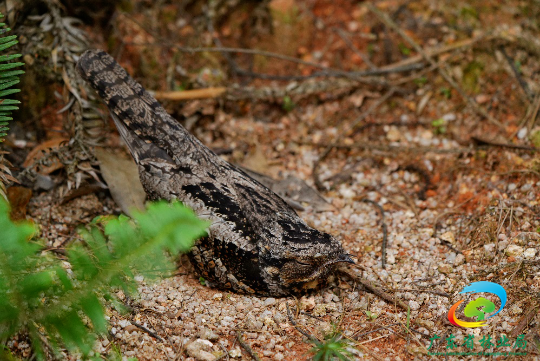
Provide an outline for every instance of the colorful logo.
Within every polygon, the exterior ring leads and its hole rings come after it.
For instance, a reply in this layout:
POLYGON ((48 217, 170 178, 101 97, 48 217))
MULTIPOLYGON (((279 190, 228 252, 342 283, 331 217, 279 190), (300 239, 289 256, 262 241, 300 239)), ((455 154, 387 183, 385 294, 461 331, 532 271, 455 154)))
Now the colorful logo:
POLYGON ((448 313, 448 319, 453 325, 468 328, 481 327, 486 326, 486 319, 490 318, 501 312, 505 305, 507 300, 507 294, 504 288, 498 284, 491 282, 483 281, 479 282, 475 282, 464 288, 459 294, 470 293, 479 293, 479 292, 495 294, 500 300, 501 304, 498 310, 488 317, 485 316, 495 310, 495 304, 486 298, 480 297, 468 303, 464 308, 463 312, 466 317, 476 317, 477 322, 469 322, 460 320, 457 318, 455 313, 459 306, 464 300, 460 300, 451 307, 448 313))

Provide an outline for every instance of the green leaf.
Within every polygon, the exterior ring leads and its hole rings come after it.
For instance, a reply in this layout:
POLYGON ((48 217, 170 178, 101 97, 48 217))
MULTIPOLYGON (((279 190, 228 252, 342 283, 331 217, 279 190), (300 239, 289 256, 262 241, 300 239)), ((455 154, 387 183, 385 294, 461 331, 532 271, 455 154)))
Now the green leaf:
MULTIPOLYGON (((9 55, 0 55, 0 62, 3 62, 12 60, 18 58, 22 56, 22 54, 13 54, 9 55)), ((24 63, 19 63, 22 64, 24 63)))
POLYGON ((7 42, 6 40, 3 40, 7 38, 0 38, 0 44, 3 44, 1 45, 0 46, 0 51, 2 51, 18 43, 19 42, 15 40, 7 42))
POLYGON ((0 71, 1 71, 14 68, 20 66, 24 65, 24 63, 18 62, 14 63, 4 64, 0 65, 0 71))
POLYGON ((7 89, 9 90, 0 91, 0 97, 4 97, 8 95, 20 92, 20 89, 7 89))
POLYGON ((105 315, 101 304, 97 297, 93 294, 86 298, 81 301, 81 306, 84 313, 89 317, 92 322, 97 333, 103 334, 107 332, 107 324, 105 319, 105 315))
POLYGON ((0 73, 0 78, 5 78, 13 76, 15 76, 19 75, 24 74, 24 71, 20 70, 14 70, 12 71, 4 72, 0 73))

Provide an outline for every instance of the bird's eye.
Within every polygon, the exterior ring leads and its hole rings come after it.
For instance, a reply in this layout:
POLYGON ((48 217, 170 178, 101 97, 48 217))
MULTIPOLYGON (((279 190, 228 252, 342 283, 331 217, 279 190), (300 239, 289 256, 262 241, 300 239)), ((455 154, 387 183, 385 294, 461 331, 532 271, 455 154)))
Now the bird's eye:
POLYGON ((303 262, 296 260, 295 261, 295 262, 301 265, 310 266, 311 266, 311 264, 303 262))

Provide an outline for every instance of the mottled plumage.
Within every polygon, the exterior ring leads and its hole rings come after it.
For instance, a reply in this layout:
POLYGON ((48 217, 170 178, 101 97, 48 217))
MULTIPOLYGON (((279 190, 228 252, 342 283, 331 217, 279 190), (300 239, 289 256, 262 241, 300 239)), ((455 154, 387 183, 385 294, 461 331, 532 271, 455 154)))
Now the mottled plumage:
POLYGON ((280 197, 236 167, 219 157, 192 135, 165 111, 163 107, 108 54, 98 50, 89 50, 80 57, 77 67, 82 77, 90 83, 107 105, 122 137, 126 142, 139 168, 140 179, 150 199, 178 199, 192 208, 202 218, 213 222, 208 230, 208 236, 197 241, 190 254, 190 260, 198 272, 213 285, 241 292, 280 296, 314 287, 340 262, 352 262, 338 241, 328 234, 309 227, 280 197))

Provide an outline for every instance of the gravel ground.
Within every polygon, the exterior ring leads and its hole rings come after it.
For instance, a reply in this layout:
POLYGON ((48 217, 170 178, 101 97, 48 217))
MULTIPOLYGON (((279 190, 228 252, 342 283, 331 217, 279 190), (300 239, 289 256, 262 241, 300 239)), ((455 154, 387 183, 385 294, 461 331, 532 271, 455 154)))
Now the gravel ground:
MULTIPOLYGON (((352 350, 355 359, 399 360, 428 358, 429 338, 438 334, 443 340, 453 334, 462 344, 465 333, 477 336, 475 351, 481 351, 477 343, 483 335, 492 335, 493 340, 504 334, 514 341, 517 335, 512 336, 530 307, 535 307, 540 277, 538 266, 538 216, 532 211, 537 202, 539 183, 523 178, 519 184, 506 182, 504 177, 486 175, 482 180, 472 173, 463 172, 456 184, 438 184, 438 192, 427 193, 426 200, 420 200, 416 193, 423 188, 421 176, 417 172, 400 169, 398 157, 381 156, 378 163, 367 161, 359 154, 357 158, 336 154, 335 158, 321 167, 321 180, 341 171, 346 164, 360 164, 348 181, 323 194, 334 207, 333 211, 315 213, 308 205, 301 215, 307 222, 342 239, 345 247, 358 260, 352 270, 410 306, 410 332, 407 328, 407 312, 366 291, 362 286, 343 276, 331 276, 328 287, 300 298, 257 298, 216 290, 201 284, 184 256, 181 260, 178 275, 155 284, 148 284, 140 278, 139 296, 135 299, 117 294, 133 310, 125 316, 109 309, 110 337, 97 343, 96 352, 107 353, 115 344, 126 357, 136 357, 140 360, 206 360, 251 358, 236 338, 240 331, 245 341, 262 360, 309 360, 312 345, 296 330, 286 313, 289 305, 298 326, 320 339, 336 328, 347 338, 358 337, 358 342, 352 350), (497 281, 508 290, 509 301, 503 312, 491 319, 487 327, 472 329, 453 327, 447 320, 448 309, 462 297, 457 293, 470 283, 481 280, 497 281), (382 269, 382 231, 381 216, 375 205, 364 202, 364 198, 377 202, 384 210, 384 222, 388 229, 387 265, 382 269), (482 194, 481 203, 489 207, 474 217, 458 202, 464 194, 464 204, 477 194, 482 194), (515 224, 507 227, 508 219, 515 224)), ((42 224, 43 234, 56 246, 68 240, 73 225, 88 221, 96 215, 118 210, 108 197, 93 194, 78 198, 62 206, 52 207, 53 194, 41 194, 30 202, 29 213, 36 222, 42 224)), ((309 146, 281 142, 279 136, 277 142, 262 145, 268 158, 280 159, 281 166, 270 166, 268 173, 292 174, 311 182, 310 171, 318 153, 309 146)), ((249 130, 258 136, 270 132, 277 136, 295 125, 283 126, 244 119, 231 120, 234 140, 249 130)), ((454 149, 458 144, 437 137, 427 130, 413 130, 398 134, 405 144, 454 149)), ((426 153, 420 166, 433 174, 441 173, 446 155, 426 153)), ((532 330, 526 352, 537 356, 532 338, 538 330, 532 330)), ((394 128, 384 128, 386 139, 396 136, 394 128)), ((24 351, 28 344, 19 341, 18 347, 24 351)), ((446 351, 442 342, 434 351, 446 351)), ((523 326, 518 334, 527 333, 523 326)))

